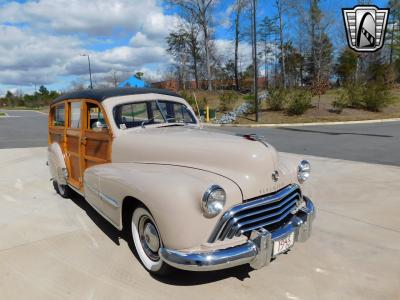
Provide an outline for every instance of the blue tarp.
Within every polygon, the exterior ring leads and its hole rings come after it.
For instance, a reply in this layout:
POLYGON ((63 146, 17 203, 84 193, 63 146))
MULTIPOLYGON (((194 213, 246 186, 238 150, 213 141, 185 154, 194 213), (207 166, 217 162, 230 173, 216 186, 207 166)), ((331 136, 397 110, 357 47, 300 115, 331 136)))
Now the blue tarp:
POLYGON ((147 87, 147 85, 145 81, 139 79, 134 76, 131 77, 124 81, 119 84, 118 87, 129 87, 138 88, 147 87))

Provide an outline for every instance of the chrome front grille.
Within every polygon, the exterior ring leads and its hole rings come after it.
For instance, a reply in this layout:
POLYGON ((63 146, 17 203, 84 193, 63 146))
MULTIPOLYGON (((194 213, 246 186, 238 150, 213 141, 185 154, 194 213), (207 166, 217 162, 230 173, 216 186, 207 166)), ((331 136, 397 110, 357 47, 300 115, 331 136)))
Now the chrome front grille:
POLYGON ((302 200, 301 190, 297 184, 292 184, 272 194, 259 198, 234 206, 223 215, 213 232, 208 242, 214 242, 217 240, 229 239, 244 234, 250 234, 252 230, 257 229, 262 227, 270 231, 277 229, 286 223, 288 218, 294 213, 302 200))

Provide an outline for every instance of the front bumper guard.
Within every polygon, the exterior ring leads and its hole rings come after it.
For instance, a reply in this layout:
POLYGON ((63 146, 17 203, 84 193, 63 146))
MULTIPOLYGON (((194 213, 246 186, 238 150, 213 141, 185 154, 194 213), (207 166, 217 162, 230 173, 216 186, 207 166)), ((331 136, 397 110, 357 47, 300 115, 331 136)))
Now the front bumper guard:
POLYGON ((161 248, 159 254, 162 260, 168 264, 178 269, 193 271, 209 271, 225 269, 249 263, 252 268, 259 269, 269 264, 273 257, 273 242, 294 232, 294 238, 295 242, 304 242, 311 236, 312 223, 315 217, 315 209, 312 202, 309 198, 305 197, 306 206, 299 210, 285 226, 273 232, 269 232, 263 228, 252 231, 249 240, 244 244, 238 246, 207 252, 185 252, 161 248))

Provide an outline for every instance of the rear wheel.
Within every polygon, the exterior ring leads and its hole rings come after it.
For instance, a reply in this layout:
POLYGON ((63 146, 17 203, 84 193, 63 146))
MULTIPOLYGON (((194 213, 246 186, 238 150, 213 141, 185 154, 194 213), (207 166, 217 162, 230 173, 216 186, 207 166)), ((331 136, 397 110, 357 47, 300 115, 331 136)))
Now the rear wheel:
POLYGON ((159 276, 164 276, 170 273, 174 269, 160 259, 158 252, 162 245, 162 241, 154 219, 148 210, 143 207, 138 207, 133 211, 130 224, 130 233, 137 253, 143 266, 150 272, 159 276))
POLYGON ((56 180, 53 180, 53 186, 57 193, 63 197, 64 198, 69 198, 71 197, 72 189, 67 185, 63 185, 59 184, 56 180))

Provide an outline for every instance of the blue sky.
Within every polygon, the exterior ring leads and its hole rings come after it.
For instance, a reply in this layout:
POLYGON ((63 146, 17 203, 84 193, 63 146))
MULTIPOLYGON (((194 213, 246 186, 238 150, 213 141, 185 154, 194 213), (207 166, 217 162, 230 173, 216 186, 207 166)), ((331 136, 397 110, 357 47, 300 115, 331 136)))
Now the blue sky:
MULTIPOLYGON (((9 90, 20 90, 28 93, 34 91, 34 86, 43 84, 52 89, 65 90, 69 88, 72 81, 88 84, 87 61, 81 54, 86 53, 90 54, 96 86, 109 81, 114 71, 120 79, 137 71, 142 71, 152 80, 160 79, 173 61, 166 52, 165 36, 180 22, 175 9, 170 10, 164 2, 155 0, 94 0, 88 1, 62 0, 12 1, 0 0, 0 95, 9 90)), ((217 50, 225 60, 230 58, 233 33, 228 24, 231 16, 227 12, 234 1, 225 1, 219 0, 213 12, 215 29, 214 39, 217 50)), ((341 8, 354 6, 358 1, 326 0, 321 2, 322 9, 338 22, 330 28, 334 43, 339 44, 335 36, 343 30, 341 18, 341 8)), ((274 0, 267 1, 258 1, 258 21, 265 16, 275 16, 274 0)), ((249 43, 243 42, 240 49, 243 59, 250 59, 251 49, 249 43)), ((287 37, 296 35, 296 23, 288 17, 287 37)), ((371 1, 382 8, 386 5, 386 1, 371 1)))

